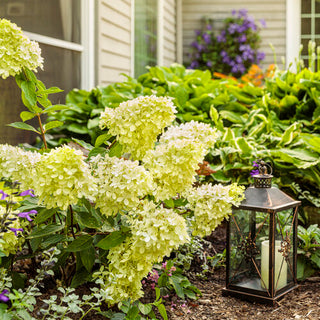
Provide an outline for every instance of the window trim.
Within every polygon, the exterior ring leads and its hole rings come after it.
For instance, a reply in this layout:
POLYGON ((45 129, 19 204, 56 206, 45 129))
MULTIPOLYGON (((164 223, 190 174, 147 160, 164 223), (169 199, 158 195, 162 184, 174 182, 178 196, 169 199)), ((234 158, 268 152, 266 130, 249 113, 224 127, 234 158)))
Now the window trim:
POLYGON ((301 0, 286 0, 286 68, 288 68, 292 63, 292 67, 295 68, 295 59, 297 59, 299 55, 299 50, 301 42, 301 26, 300 22, 301 18, 301 0))
POLYGON ((40 43, 64 49, 66 49, 81 53, 81 76, 80 89, 90 90, 93 86, 94 88, 96 82, 95 75, 95 1, 89 0, 81 0, 81 44, 71 42, 31 32, 23 31, 23 33, 31 39, 40 43))

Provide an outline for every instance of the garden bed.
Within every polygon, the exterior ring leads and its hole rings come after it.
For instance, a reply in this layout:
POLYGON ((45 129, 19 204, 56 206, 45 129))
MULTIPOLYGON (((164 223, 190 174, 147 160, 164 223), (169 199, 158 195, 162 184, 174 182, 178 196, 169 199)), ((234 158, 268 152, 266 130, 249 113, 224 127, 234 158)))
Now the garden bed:
MULTIPOLYGON (((288 294, 274 306, 248 302, 235 298, 222 296, 222 290, 225 284, 225 267, 220 267, 207 274, 207 279, 201 279, 194 274, 200 271, 196 263, 192 263, 189 280, 202 291, 202 296, 197 300, 189 300, 184 307, 174 298, 168 299, 165 303, 169 319, 174 320, 212 320, 216 319, 223 320, 230 320, 253 319, 258 320, 275 319, 279 320, 290 319, 303 319, 316 320, 320 319, 320 272, 304 281, 299 283, 299 287, 288 294)), ((216 252, 222 252, 225 245, 225 225, 221 225, 206 239, 212 243, 209 254, 216 252)), ((39 297, 33 316, 37 317, 40 308, 44 307, 42 299, 49 299, 51 295, 61 294, 54 287, 54 283, 46 283, 43 291, 43 295, 39 297)), ((89 293, 89 288, 86 284, 77 288, 76 293, 80 295, 89 293)), ((88 319, 101 320, 106 318, 97 314, 92 312, 83 319, 88 319)), ((154 298, 154 292, 150 290, 145 293, 144 302, 152 301, 154 298)), ((75 314, 70 317, 75 320, 79 319, 80 315, 75 314)), ((101 309, 107 309, 107 306, 101 309)))

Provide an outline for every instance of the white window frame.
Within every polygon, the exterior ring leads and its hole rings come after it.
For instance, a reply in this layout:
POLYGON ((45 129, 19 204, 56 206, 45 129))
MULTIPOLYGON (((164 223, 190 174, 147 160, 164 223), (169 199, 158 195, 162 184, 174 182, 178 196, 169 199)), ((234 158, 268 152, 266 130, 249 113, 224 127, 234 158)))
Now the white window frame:
POLYGON ((286 0, 286 69, 292 64, 292 68, 295 68, 295 59, 297 59, 299 55, 299 50, 301 42, 301 0, 286 0))
POLYGON ((95 85, 95 15, 95 1, 89 0, 81 0, 81 44, 79 44, 63 40, 50 37, 35 33, 23 31, 31 40, 39 42, 40 44, 44 44, 60 48, 67 49, 80 53, 81 53, 81 79, 80 88, 83 89, 88 90, 92 89, 95 85))
MULTIPOLYGON (((157 55, 156 59, 157 61, 157 65, 163 65, 164 53, 164 0, 155 0, 153 1, 157 1, 157 55)), ((131 76, 134 77, 135 73, 135 67, 134 69, 135 61, 135 13, 134 15, 135 9, 135 0, 131 0, 131 18, 132 16, 131 27, 132 32, 131 35, 131 44, 132 42, 131 51, 131 76)))

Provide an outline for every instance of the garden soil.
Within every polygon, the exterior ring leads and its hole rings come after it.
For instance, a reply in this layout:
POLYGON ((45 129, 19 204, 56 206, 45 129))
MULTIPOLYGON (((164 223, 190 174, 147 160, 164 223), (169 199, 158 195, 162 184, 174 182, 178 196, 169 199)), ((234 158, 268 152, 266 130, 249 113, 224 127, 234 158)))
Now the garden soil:
MULTIPOLYGON (((245 301, 235 298, 222 296, 222 292, 225 282, 225 268, 220 267, 208 274, 206 279, 200 279, 196 275, 196 266, 193 266, 194 272, 191 271, 190 282, 201 290, 202 296, 197 300, 189 300, 184 305, 175 298, 166 301, 166 307, 168 314, 169 320, 251 320, 290 320, 297 319, 320 320, 320 273, 304 281, 299 283, 299 287, 286 295, 278 302, 273 306, 245 301)), ((221 225, 207 240, 212 244, 211 250, 218 252, 222 252, 225 246, 225 226, 221 225)), ((44 306, 40 299, 46 299, 53 294, 57 294, 56 290, 52 288, 46 291, 38 300, 39 301, 33 315, 37 317, 40 308, 44 306)), ((106 318, 90 312, 83 320, 106 320, 106 318)), ((80 295, 89 293, 89 288, 82 286, 77 289, 76 293, 80 295)), ((144 302, 153 301, 152 293, 146 292, 144 302)), ((79 315, 75 314, 71 318, 75 320, 79 319, 79 315)))

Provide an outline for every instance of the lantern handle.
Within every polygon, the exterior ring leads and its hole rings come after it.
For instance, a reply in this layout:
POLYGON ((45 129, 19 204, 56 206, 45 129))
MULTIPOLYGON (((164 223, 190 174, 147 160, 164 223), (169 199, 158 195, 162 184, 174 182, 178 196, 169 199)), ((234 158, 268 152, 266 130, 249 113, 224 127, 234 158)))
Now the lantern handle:
POLYGON ((267 175, 268 173, 268 168, 266 167, 269 167, 270 171, 269 175, 270 174, 271 176, 273 171, 271 166, 272 165, 270 165, 263 160, 262 159, 258 159, 257 162, 258 166, 259 165, 258 169, 260 174, 267 175))

